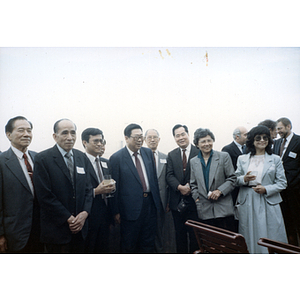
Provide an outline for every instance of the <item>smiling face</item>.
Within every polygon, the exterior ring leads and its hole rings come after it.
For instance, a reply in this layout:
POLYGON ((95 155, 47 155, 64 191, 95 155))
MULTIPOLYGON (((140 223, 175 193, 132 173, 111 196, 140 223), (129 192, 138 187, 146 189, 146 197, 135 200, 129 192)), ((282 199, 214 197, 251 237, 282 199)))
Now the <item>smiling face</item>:
POLYGON ((264 134, 260 134, 262 135, 256 135, 254 138, 254 146, 256 150, 256 152, 263 152, 267 146, 268 144, 268 136, 264 134))
POLYGON ((189 144, 189 136, 187 132, 185 131, 184 127, 178 127, 174 132, 174 137, 175 141, 180 148, 185 149, 186 149, 189 144))
POLYGON ((5 133, 10 141, 12 146, 23 152, 25 152, 30 144, 32 140, 32 130, 31 126, 28 121, 24 120, 16 120, 14 123, 14 127, 11 133, 9 132, 5 133))
POLYGON ((83 141, 83 144, 86 150, 86 152, 94 156, 95 157, 100 156, 105 152, 103 151, 102 153, 103 136, 100 134, 93 136, 90 135, 89 137, 89 141, 83 141))
POLYGON ((141 129, 133 129, 129 137, 125 136, 126 143, 128 147, 131 151, 136 152, 142 147, 143 143, 143 133, 141 129))
POLYGON ((285 126, 282 122, 279 122, 277 125, 277 130, 278 134, 282 137, 280 138, 286 138, 291 132, 291 125, 289 125, 285 126))
POLYGON ((154 130, 148 130, 147 132, 147 136, 145 137, 145 141, 148 147, 149 148, 153 151, 155 151, 157 149, 160 139, 158 136, 157 132, 154 130))
POLYGON ((208 136, 199 139, 197 145, 200 150, 201 151, 203 156, 209 156, 211 151, 213 148, 213 144, 214 142, 210 135, 206 135, 208 136))
POLYGON ((76 129, 74 123, 68 120, 61 120, 63 121, 59 122, 57 132, 53 134, 53 137, 57 144, 63 149, 68 152, 73 148, 76 140, 76 129))

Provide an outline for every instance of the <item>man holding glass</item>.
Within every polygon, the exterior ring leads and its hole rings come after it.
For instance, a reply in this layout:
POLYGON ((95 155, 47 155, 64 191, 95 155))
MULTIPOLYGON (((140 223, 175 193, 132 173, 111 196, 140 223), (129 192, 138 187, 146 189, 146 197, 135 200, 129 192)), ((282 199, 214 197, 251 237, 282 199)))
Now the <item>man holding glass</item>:
POLYGON ((110 207, 110 194, 115 188, 115 184, 111 182, 107 184, 106 176, 110 175, 109 161, 106 159, 101 157, 104 143, 105 143, 103 132, 97 128, 87 128, 82 133, 81 137, 83 145, 86 151, 86 155, 91 163, 91 167, 89 170, 91 183, 94 188, 93 191, 93 203, 89 219, 89 228, 86 243, 85 251, 88 253, 108 253, 109 251, 108 247, 109 241, 109 226, 111 223, 112 219, 110 207))
POLYGON ((143 142, 143 135, 142 128, 136 124, 129 124, 124 131, 126 146, 112 155, 110 160, 112 171, 112 176, 116 183, 116 191, 113 199, 113 214, 116 222, 120 223, 121 235, 121 249, 122 253, 153 253, 154 251, 157 212, 160 208, 160 198, 155 165, 153 155, 151 150, 142 146, 143 142))

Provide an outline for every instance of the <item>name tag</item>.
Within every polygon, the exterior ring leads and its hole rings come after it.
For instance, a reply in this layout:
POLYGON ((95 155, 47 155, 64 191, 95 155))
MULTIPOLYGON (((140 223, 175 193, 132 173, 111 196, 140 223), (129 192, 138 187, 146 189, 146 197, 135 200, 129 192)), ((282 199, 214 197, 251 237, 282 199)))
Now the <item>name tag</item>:
POLYGON ((288 156, 292 158, 296 158, 297 157, 297 153, 295 153, 291 151, 290 151, 288 155, 288 156))
POLYGON ((160 163, 165 164, 167 163, 167 160, 165 159, 160 159, 160 163))
POLYGON ((85 171, 83 167, 80 167, 76 166, 77 173, 80 174, 85 174, 85 171))
POLYGON ((101 161, 101 164, 103 168, 108 168, 107 163, 108 162, 101 161))

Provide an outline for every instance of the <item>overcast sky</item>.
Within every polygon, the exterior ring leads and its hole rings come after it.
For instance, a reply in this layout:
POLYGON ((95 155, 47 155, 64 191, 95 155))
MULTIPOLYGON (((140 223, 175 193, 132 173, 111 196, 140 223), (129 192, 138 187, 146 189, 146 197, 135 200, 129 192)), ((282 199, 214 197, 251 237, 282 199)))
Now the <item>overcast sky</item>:
POLYGON ((300 133, 299 109, 300 105, 300 48, 288 48, 272 47, 268 48, 196 47, 125 47, 111 48, 107 47, 87 48, 33 48, 27 47, 9 48, 1 47, 0 55, 0 150, 4 151, 10 146, 4 132, 4 126, 9 118, 22 114, 34 123, 34 137, 30 149, 40 151, 53 145, 52 130, 54 122, 61 118, 69 118, 75 122, 78 128, 76 147, 83 150, 80 139, 81 132, 88 127, 97 127, 103 130, 107 143, 105 156, 107 158, 124 144, 123 129, 131 122, 140 124, 145 131, 150 128, 156 128, 161 135, 160 150, 166 153, 176 147, 171 130, 176 123, 188 125, 192 141, 194 132, 198 127, 210 128, 217 138, 214 147, 217 151, 232 141, 232 132, 236 126, 243 125, 249 130, 259 122, 267 118, 275 120, 282 116, 290 117, 295 132, 300 133))

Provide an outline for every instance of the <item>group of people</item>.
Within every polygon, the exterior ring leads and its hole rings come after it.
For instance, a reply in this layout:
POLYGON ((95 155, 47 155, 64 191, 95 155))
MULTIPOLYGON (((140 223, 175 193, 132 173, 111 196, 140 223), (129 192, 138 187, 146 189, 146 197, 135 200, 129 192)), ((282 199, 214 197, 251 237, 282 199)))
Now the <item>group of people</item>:
POLYGON ((12 146, 0 155, 0 253, 165 253, 166 241, 164 232, 167 220, 166 215, 171 213, 177 253, 192 253, 198 249, 196 238, 191 228, 185 225, 186 220, 191 219, 240 233, 244 236, 250 253, 266 253, 265 249, 257 244, 258 239, 263 237, 298 245, 300 229, 300 136, 293 133, 291 121, 285 117, 276 121, 266 120, 248 131, 243 127, 236 128, 233 133, 233 142, 219 151, 212 149, 216 136, 208 129, 199 128, 195 131, 192 145, 187 126, 178 124, 173 127, 172 132, 178 147, 167 154, 158 151, 160 136, 156 129, 149 129, 144 134, 140 124, 130 124, 124 129, 125 147, 116 152, 108 159, 102 158, 106 143, 103 132, 97 128, 87 128, 80 134, 85 153, 74 148, 77 126, 69 119, 58 120, 53 127, 54 146, 39 153, 28 150, 32 137, 33 124, 21 115, 9 120, 4 129, 12 146), (112 228, 119 228, 120 236, 116 251, 111 251, 110 235, 112 228), (282 137, 275 140, 277 133, 282 137))

